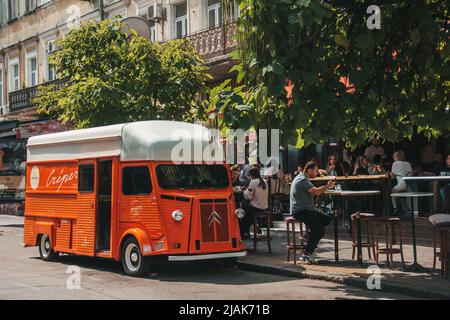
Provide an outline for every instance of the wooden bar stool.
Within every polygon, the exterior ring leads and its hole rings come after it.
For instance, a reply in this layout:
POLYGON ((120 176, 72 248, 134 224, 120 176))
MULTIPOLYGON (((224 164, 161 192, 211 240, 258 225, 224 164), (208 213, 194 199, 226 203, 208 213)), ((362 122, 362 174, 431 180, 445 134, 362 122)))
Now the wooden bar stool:
POLYGON ((438 240, 440 237, 438 227, 441 226, 441 227, 446 225, 444 224, 449 224, 450 226, 450 215, 446 214, 435 214, 429 217, 430 222, 433 226, 433 256, 434 254, 433 261, 433 272, 434 270, 435 272, 437 259, 441 257, 440 249, 438 247, 438 240))
POLYGON ((361 248, 368 248, 368 255, 369 259, 372 259, 372 252, 374 259, 376 255, 375 250, 376 246, 375 235, 375 226, 374 222, 375 218, 375 215, 370 213, 362 213, 358 212, 351 215, 352 229, 352 259, 355 260, 355 255, 358 245, 358 240, 357 242, 358 235, 358 228, 360 224, 358 224, 358 218, 360 222, 365 224, 366 230, 366 241, 360 243, 361 248))
POLYGON ((306 227, 302 221, 297 220, 293 217, 289 217, 285 219, 286 223, 286 230, 287 242, 286 246, 287 252, 287 262, 291 261, 290 260, 290 252, 293 251, 294 264, 297 264, 296 253, 297 250, 303 250, 306 246, 306 238, 304 235, 304 230, 306 236, 306 227), (297 239, 296 232, 296 225, 300 226, 299 227, 299 239, 297 239), (301 242, 297 243, 297 241, 298 240, 301 242))
POLYGON ((259 212, 254 215, 253 228, 253 241, 254 245, 253 248, 253 252, 256 253, 257 249, 257 242, 260 241, 267 241, 268 249, 269 253, 272 253, 271 246, 271 239, 270 230, 272 223, 271 213, 264 211, 260 212, 259 212), (265 221, 266 227, 266 235, 264 236, 260 236, 258 239, 257 233, 258 235, 257 230, 258 222, 262 220, 265 221))
POLYGON ((436 226, 440 237, 440 242, 441 246, 440 250, 441 270, 441 276, 446 279, 450 278, 449 277, 450 261, 450 224, 446 223, 442 223, 444 224, 439 224, 436 226))
POLYGON ((376 241, 375 260, 378 265, 379 261, 379 254, 386 254, 388 267, 391 269, 393 268, 393 254, 400 254, 403 267, 405 269, 402 241, 401 222, 400 218, 396 217, 382 217, 375 219, 375 235, 376 241), (385 233, 385 247, 380 249, 380 240, 379 240, 377 227, 384 227, 385 233), (398 241, 399 243, 399 247, 393 247, 394 243, 398 241), (395 242, 394 238, 396 230, 398 233, 397 239, 395 242))

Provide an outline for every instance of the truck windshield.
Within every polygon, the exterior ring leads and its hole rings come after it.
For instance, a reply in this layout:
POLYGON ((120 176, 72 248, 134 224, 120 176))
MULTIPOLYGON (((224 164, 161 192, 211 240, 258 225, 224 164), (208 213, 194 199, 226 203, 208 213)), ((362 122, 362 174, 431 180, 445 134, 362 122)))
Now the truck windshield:
POLYGON ((201 189, 222 188, 226 188, 229 184, 227 171, 225 166, 221 165, 158 165, 156 169, 156 173, 159 186, 164 189, 201 189))

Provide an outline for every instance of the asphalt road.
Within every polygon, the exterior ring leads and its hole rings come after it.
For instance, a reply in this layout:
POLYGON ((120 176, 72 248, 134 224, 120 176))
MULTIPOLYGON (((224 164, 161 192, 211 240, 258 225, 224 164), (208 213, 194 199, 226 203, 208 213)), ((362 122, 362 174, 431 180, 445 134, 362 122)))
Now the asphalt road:
POLYGON ((144 278, 132 278, 123 273, 120 262, 83 257, 63 256, 56 262, 46 262, 39 260, 38 248, 22 248, 22 227, 18 225, 0 226, 0 299, 252 299, 405 299, 411 299, 407 296, 369 291, 323 281, 290 278, 244 271, 237 268, 222 268, 210 265, 174 264, 159 265, 154 268, 153 273, 144 278), (66 272, 78 267, 80 271, 80 278, 66 272), (66 283, 75 288, 69 289, 66 283), (79 280, 80 289, 76 289, 79 280))

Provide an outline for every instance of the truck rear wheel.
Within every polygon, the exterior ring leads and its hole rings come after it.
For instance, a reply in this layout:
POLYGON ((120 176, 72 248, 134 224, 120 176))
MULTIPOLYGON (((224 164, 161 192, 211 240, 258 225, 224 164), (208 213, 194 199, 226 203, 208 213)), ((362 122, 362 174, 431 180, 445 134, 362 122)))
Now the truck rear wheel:
POLYGON ((126 239, 122 247, 122 255, 121 259, 124 270, 128 275, 137 277, 146 275, 150 272, 151 264, 149 258, 142 255, 138 241, 133 237, 129 237, 131 238, 126 239))
POLYGON ((39 243, 39 250, 40 256, 43 261, 50 261, 54 260, 58 257, 58 253, 57 253, 51 248, 51 244, 49 235, 48 234, 44 234, 40 236, 39 243))

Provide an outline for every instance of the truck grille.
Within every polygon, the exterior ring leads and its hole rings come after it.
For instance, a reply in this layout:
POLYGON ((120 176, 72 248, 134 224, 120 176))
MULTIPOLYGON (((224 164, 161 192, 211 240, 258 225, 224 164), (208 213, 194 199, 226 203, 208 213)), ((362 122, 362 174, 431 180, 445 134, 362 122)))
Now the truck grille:
POLYGON ((229 241, 229 230, 228 209, 228 205, 226 199, 205 199, 200 201, 200 212, 202 236, 202 242, 220 242, 229 241))

